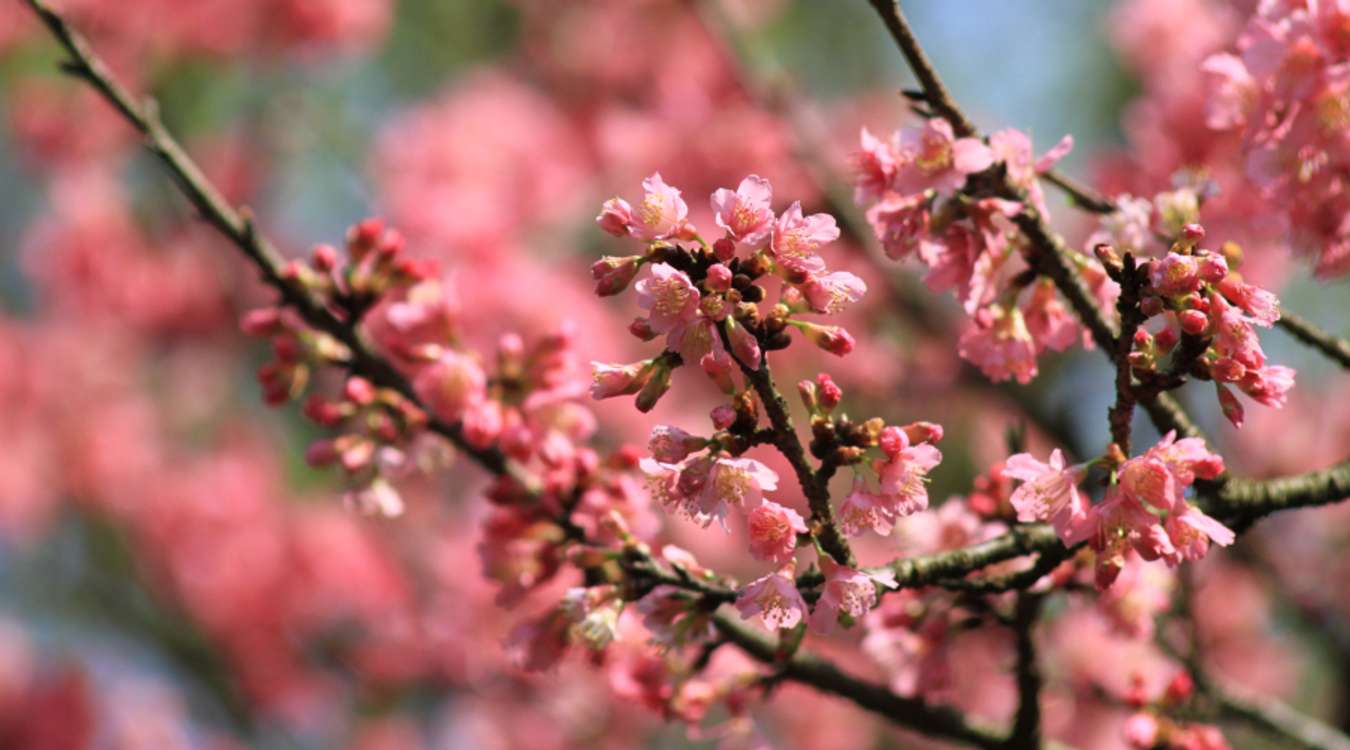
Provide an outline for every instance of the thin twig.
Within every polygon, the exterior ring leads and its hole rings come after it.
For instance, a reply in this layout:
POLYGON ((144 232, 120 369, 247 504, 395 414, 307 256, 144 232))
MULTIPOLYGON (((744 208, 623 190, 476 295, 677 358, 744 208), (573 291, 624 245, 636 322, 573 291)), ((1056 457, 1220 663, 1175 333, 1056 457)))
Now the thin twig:
POLYGON ((1276 324, 1304 343, 1318 350, 1345 368, 1350 369, 1350 341, 1330 334, 1304 318, 1282 310, 1276 324))

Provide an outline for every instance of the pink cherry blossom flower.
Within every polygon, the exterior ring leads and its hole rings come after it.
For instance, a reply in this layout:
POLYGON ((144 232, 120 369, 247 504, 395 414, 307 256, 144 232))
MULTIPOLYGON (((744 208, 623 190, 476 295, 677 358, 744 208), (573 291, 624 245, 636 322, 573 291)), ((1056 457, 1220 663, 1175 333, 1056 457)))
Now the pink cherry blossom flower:
POLYGON ((1243 392, 1265 406, 1278 409, 1285 405, 1288 393, 1294 386, 1296 371, 1292 368, 1276 365, 1268 365, 1256 370, 1248 370, 1239 382, 1239 386, 1243 392))
POLYGON ((807 528, 803 519, 796 511, 765 499, 747 515, 747 525, 751 554, 758 559, 779 563, 784 563, 793 558, 797 544, 797 535, 807 533, 807 528))
POLYGON ((826 314, 838 314, 850 305, 860 300, 867 290, 866 284, 854 274, 841 271, 836 271, 824 275, 812 276, 802 287, 805 296, 814 311, 826 314))
POLYGON ((1201 282, 1197 260, 1194 256, 1170 253, 1163 258, 1152 262, 1149 269, 1151 286, 1160 294, 1170 297, 1180 296, 1199 290, 1201 282))
POLYGON ((389 482, 377 477, 366 486, 348 491, 343 495, 343 502, 346 507, 364 515, 377 515, 389 518, 399 517, 404 511, 404 503, 398 492, 389 482))
POLYGON ((944 193, 952 192, 960 188, 968 175, 982 171, 993 164, 994 158, 990 148, 976 138, 956 138, 950 123, 941 118, 933 118, 920 127, 901 129, 899 137, 899 166, 895 182, 897 190, 902 193, 917 193, 931 188, 944 193))
POLYGON ((1081 338, 1081 329, 1076 317, 1059 295, 1052 281, 1046 279, 1036 284, 1029 298, 1021 308, 1029 332, 1032 336, 1039 352, 1048 349, 1056 351, 1064 351, 1081 338))
POLYGON ((863 204, 880 198, 890 190, 896 173, 897 165, 895 148, 892 144, 876 138, 867 128, 863 127, 860 134, 860 149, 856 156, 858 171, 858 179, 855 190, 855 203, 863 204))
POLYGON ((1013 378, 1023 385, 1028 383, 1037 375, 1036 347, 1021 311, 1017 307, 1009 308, 996 304, 979 311, 974 324, 963 333, 958 343, 958 351, 961 357, 974 364, 991 380, 998 382, 1013 378))
POLYGON ((1211 56, 1203 61, 1201 68, 1208 79, 1210 94, 1206 102, 1206 125, 1217 130, 1227 130, 1243 126, 1254 108, 1260 92, 1257 83, 1239 57, 1225 52, 1211 56))
POLYGON ((1197 479, 1216 479, 1225 469, 1223 457, 1210 451, 1202 438, 1185 438, 1178 441, 1174 430, 1164 435, 1159 441, 1147 451, 1146 455, 1160 459, 1165 463, 1181 485, 1190 486, 1197 479))
POLYGON ((1184 560, 1196 561, 1204 557, 1211 541, 1221 546, 1231 545, 1235 539, 1234 532, 1215 519, 1209 516, 1193 506, 1184 503, 1179 510, 1170 514, 1164 525, 1173 549, 1172 554, 1167 557, 1169 564, 1175 565, 1184 560))
POLYGON ((688 208, 679 190, 666 184, 659 173, 655 173, 642 182, 645 194, 642 204, 632 213, 631 234, 643 240, 656 240, 671 237, 682 229, 688 213, 688 208))
POLYGON ((1147 454, 1143 456, 1128 459, 1119 470, 1119 486, 1127 498, 1135 502, 1147 504, 1162 510, 1169 509, 1181 500, 1182 487, 1165 461, 1155 455, 1147 454))
POLYGON ((841 530, 848 536, 858 536, 866 529, 870 528, 880 535, 885 536, 890 534, 894 524, 894 518, 889 506, 881 501, 875 494, 867 490, 865 483, 861 478, 856 478, 851 491, 840 504, 837 510, 837 520, 841 530))
POLYGON ((650 268, 650 276, 638 281, 635 287, 637 292, 639 305, 648 312, 652 330, 658 333, 666 333, 683 324, 693 321, 699 310, 700 295, 697 289, 686 274, 664 263, 655 263, 650 268))
POLYGON ((823 213, 803 216, 800 202, 794 202, 779 218, 775 224, 770 248, 779 265, 792 272, 807 274, 822 272, 825 268, 824 261, 815 253, 818 248, 839 238, 840 232, 833 216, 823 213))
POLYGON ((750 583, 743 589, 735 602, 735 606, 743 618, 747 619, 759 615, 766 627, 772 630, 795 628, 807 616, 807 604, 795 586, 794 565, 790 563, 782 568, 750 583))
POLYGON ((1221 294, 1215 293, 1209 296, 1210 309, 1209 314, 1214 337, 1213 347, 1220 356, 1229 357, 1252 369, 1260 369, 1265 363, 1265 357, 1256 334, 1249 318, 1242 314, 1240 309, 1229 304, 1221 294))
POLYGON ((907 195, 890 194, 867 210, 866 217, 886 255, 893 260, 901 260, 915 253, 929 234, 931 219, 929 199, 922 193, 907 195))
POLYGON ((751 248, 759 248, 767 241, 774 229, 774 215, 771 208, 772 189, 768 181, 756 175, 750 175, 741 181, 735 192, 722 187, 713 193, 711 201, 717 225, 723 229, 735 240, 751 248))
POLYGON ((761 502, 764 492, 777 490, 778 475, 759 461, 747 458, 734 458, 722 456, 716 459, 710 471, 707 483, 703 486, 699 505, 705 514, 719 518, 725 513, 725 506, 730 505, 749 509, 761 502))
POLYGON ((813 631, 823 634, 831 633, 838 623, 841 614, 847 615, 855 621, 860 619, 878 603, 877 585, 895 589, 897 584, 893 572, 888 569, 877 572, 865 572, 836 563, 827 556, 822 556, 819 562, 826 579, 810 618, 809 625, 813 631))
POLYGON ((1018 520, 1025 522, 1041 520, 1050 522, 1060 538, 1067 546, 1082 541, 1087 535, 1087 501, 1078 487, 1085 475, 1085 466, 1067 466, 1062 452, 1057 448, 1052 451, 1048 463, 1043 463, 1026 453, 1019 453, 1008 458, 1004 465, 1003 474, 1023 482, 1012 494, 1011 502, 1018 513, 1018 520))
POLYGON ((1280 304, 1278 298, 1273 293, 1242 281, 1235 275, 1228 275, 1219 284, 1219 289, 1226 299, 1236 305, 1249 315, 1255 323, 1268 327, 1273 325, 1280 318, 1280 304))
POLYGON ((456 422, 463 418, 465 411, 474 406, 486 398, 486 376, 477 361, 473 357, 445 348, 438 360, 421 368, 413 381, 414 390, 428 410, 437 417, 448 422, 456 422))
POLYGON ((879 477, 879 491, 876 498, 892 516, 903 517, 927 508, 928 498, 926 487, 927 473, 941 462, 941 453, 936 447, 926 443, 911 445, 905 432, 899 428, 888 427, 883 430, 883 448, 888 456, 874 462, 873 467, 879 477))
POLYGON ((707 440, 670 425, 657 425, 652 429, 648 444, 648 449, 654 459, 661 463, 674 464, 684 460, 691 452, 699 450, 707 445, 707 440))

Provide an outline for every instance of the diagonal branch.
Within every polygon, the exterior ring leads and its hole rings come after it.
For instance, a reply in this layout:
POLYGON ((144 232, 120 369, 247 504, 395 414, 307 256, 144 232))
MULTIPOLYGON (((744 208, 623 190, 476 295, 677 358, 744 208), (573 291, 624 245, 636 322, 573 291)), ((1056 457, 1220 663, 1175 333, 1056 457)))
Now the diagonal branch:
MULTIPOLYGON (((284 302, 297 310, 308 324, 340 341, 353 353, 349 368, 380 386, 391 388, 414 403, 419 403, 407 379, 373 350, 358 330, 359 321, 343 319, 326 307, 323 301, 301 285, 285 278, 285 258, 267 238, 258 233, 248 210, 234 208, 211 182, 162 123, 153 101, 139 102, 117 79, 80 34, 43 0, 25 0, 69 56, 63 69, 88 83, 142 135, 146 148, 160 160, 185 196, 194 205, 204 220, 232 243, 257 267, 264 281, 278 291, 284 302)), ((460 423, 452 424, 432 418, 428 426, 493 473, 510 475, 529 488, 531 482, 497 450, 478 447, 465 440, 460 423)))
POLYGON ((1277 324, 1297 339, 1319 351, 1345 368, 1350 369, 1350 341, 1330 334, 1304 318, 1282 310, 1277 324))

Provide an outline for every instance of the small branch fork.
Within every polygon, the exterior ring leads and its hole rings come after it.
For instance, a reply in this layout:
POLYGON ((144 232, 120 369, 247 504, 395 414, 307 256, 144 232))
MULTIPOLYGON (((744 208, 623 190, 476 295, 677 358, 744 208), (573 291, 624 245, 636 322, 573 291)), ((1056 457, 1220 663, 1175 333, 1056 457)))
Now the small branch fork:
MULTIPOLYGON (((356 320, 347 319, 284 275, 284 261, 273 245, 257 232, 247 211, 230 206, 162 124, 152 103, 138 104, 70 25, 43 0, 24 0, 70 56, 64 68, 92 86, 144 137, 147 150, 156 155, 201 216, 255 264, 266 281, 311 325, 343 342, 352 351, 351 370, 418 402, 406 380, 362 339, 356 320)), ((1039 682, 1029 644, 1040 596, 1022 593, 1014 622, 1026 617, 1026 634, 1019 634, 1018 682, 1024 698, 1009 736, 966 720, 957 710, 901 696, 885 686, 857 678, 818 657, 799 651, 783 664, 774 640, 719 612, 713 621, 724 638, 761 662, 780 665, 784 677, 845 698, 905 728, 983 748, 1048 747, 1039 737, 1039 710, 1027 698, 1039 682)), ((994 539, 948 552, 897 560, 887 565, 902 588, 934 585, 982 593, 1026 589, 1070 555, 1047 525, 1020 525, 994 539), (965 578, 983 567, 1032 553, 1040 557, 1029 570, 981 579, 965 578)), ((1350 494, 1350 460, 1326 470, 1268 481, 1234 479, 1202 490, 1215 514, 1251 521, 1276 510, 1331 502, 1350 494)), ((774 425, 773 443, 789 458, 823 528, 833 528, 826 487, 829 471, 812 471, 766 364, 747 373, 774 425)), ((1081 294, 1065 293, 1080 313, 1105 350, 1111 352, 1116 333, 1095 308, 1085 305, 1088 293, 1057 249, 1059 240, 1034 216, 1024 229, 1033 242, 1048 248, 1055 281, 1081 294)), ((631 574, 693 591, 712 607, 736 598, 734 589, 668 571, 647 552, 634 547, 623 562, 631 574)), ((480 449, 465 441, 460 425, 434 421, 429 425, 491 474, 510 477, 528 489, 538 487, 535 479, 494 449, 480 449)), ((895 13, 887 23, 905 50, 918 50, 922 81, 934 84, 934 105, 972 133, 974 128, 954 107, 895 5, 871 0, 886 19, 888 5, 895 13)), ((841 537, 835 545, 826 530, 820 542, 837 559, 852 562, 852 555, 841 537)), ((1185 416, 1160 397, 1152 402, 1167 420, 1185 416)), ((818 572, 798 579, 804 587, 820 585, 818 572)))

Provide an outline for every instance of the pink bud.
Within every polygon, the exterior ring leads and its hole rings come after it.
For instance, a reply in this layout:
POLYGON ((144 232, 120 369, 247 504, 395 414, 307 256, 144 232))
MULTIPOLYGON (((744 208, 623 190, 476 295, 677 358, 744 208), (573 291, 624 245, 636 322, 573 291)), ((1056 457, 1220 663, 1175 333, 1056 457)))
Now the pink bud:
POLYGON ((303 408, 304 415, 318 424, 325 426, 333 426, 339 423, 343 417, 343 409, 337 404, 329 401, 317 395, 312 395, 306 402, 303 408))
POLYGON ((338 456, 336 446, 333 440, 324 439, 315 441, 308 446, 305 453, 305 459, 308 465, 315 467, 325 466, 334 463, 338 456))
POLYGON ((1181 238, 1193 245, 1203 240, 1206 234, 1204 229, 1201 225, 1194 223, 1183 225, 1181 232, 1181 238))
POLYGON ((1134 345, 1142 348, 1149 346, 1152 340, 1151 334, 1146 330, 1142 328, 1135 329, 1133 340, 1134 345))
POLYGON ((616 237, 623 237, 629 234, 632 221, 631 206, 625 200, 616 197, 606 201, 602 206, 602 210, 596 218, 596 222, 602 230, 616 237))
POLYGON ((319 244, 314 247, 312 253, 312 262, 315 268, 322 272, 330 272, 336 267, 338 259, 337 249, 327 244, 319 244))
POLYGON ((1208 327, 1208 318, 1202 311, 1192 309, 1183 311, 1179 316, 1180 326, 1186 333, 1197 336, 1202 335, 1208 327))
POLYGON ((901 428, 894 426, 888 426, 883 428, 878 438, 878 445, 886 456, 893 461, 897 459, 902 451, 910 445, 908 437, 901 428))
POLYGON ((711 410, 710 418, 715 429, 720 430, 727 430, 735 421, 737 416, 735 411, 730 405, 722 404, 711 410))
POLYGON ((1215 254, 1207 254, 1200 257, 1199 266, 1199 275, 1202 280, 1209 283, 1218 283, 1227 277, 1229 271, 1227 262, 1222 256, 1215 254))
POLYGON ((1215 383, 1218 400, 1223 414, 1236 428, 1241 428, 1245 420, 1245 413, 1241 404, 1231 390, 1221 383, 1215 383))
POLYGON ((627 330, 635 337, 642 341, 650 341, 656 338, 659 334, 653 328, 649 319, 644 317, 640 317, 631 322, 627 330))
POLYGON ((809 412, 815 413, 818 408, 817 389, 815 383, 810 380, 805 380, 798 381, 797 388, 799 396, 803 404, 809 412))
POLYGON ((813 344, 826 351, 837 356, 845 356, 853 351, 855 344, 853 337, 843 328, 839 326, 804 323, 796 323, 804 334, 813 344))
POLYGON ((730 289, 732 283, 733 275, 730 269, 725 265, 718 263, 710 266, 707 272, 706 284, 708 289, 715 292, 724 292, 730 289))
POLYGON ((816 380, 821 408, 828 413, 837 407, 842 398, 842 391, 827 373, 819 373, 816 380))
POLYGON ((251 310, 245 313, 240 319, 240 328, 247 335, 259 336, 272 335, 280 329, 281 323, 281 312, 276 306, 251 310))
POLYGON ((604 256, 590 267, 593 278, 596 282, 595 293, 602 297, 615 295, 625 290, 639 271, 641 256, 618 257, 614 256, 604 256))
POLYGON ((1149 750, 1156 746, 1159 729, 1157 719, 1153 716, 1147 713, 1140 712, 1133 715, 1124 723, 1123 730, 1126 742, 1133 748, 1140 750, 1149 750))
POLYGON ((374 249, 384 230, 384 224, 380 219, 370 218, 363 221, 349 229, 347 235, 348 252, 355 262, 359 262, 374 249))
POLYGON ((1158 350, 1163 353, 1169 352, 1179 341, 1179 336, 1174 328, 1168 327, 1161 330, 1154 338, 1154 343, 1158 350))
POLYGON ((344 391, 346 398, 356 404, 364 406, 373 403, 375 399, 375 388, 367 379, 357 376, 352 376, 346 381, 344 391))
POLYGON ((715 255, 720 261, 725 262, 729 261, 735 256, 736 246, 734 240, 724 237, 714 242, 712 246, 715 255))
POLYGON ((1169 703, 1176 704, 1182 703, 1190 697, 1194 689, 1194 682, 1188 672, 1184 671, 1179 671, 1168 684, 1165 693, 1165 698, 1169 703))
POLYGON ((1164 303, 1159 297, 1153 296, 1146 296, 1141 300, 1140 309, 1146 318, 1150 318, 1162 313, 1164 309, 1164 303))
POLYGON ((907 424, 903 429, 910 443, 914 444, 923 442, 934 443, 940 442, 945 433, 944 428, 939 424, 923 421, 907 424))

